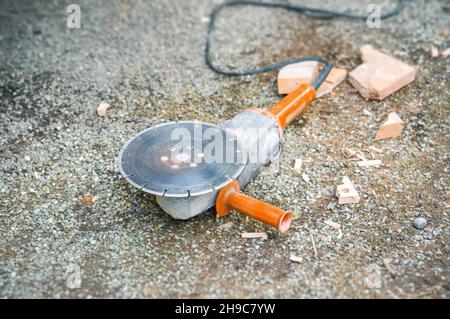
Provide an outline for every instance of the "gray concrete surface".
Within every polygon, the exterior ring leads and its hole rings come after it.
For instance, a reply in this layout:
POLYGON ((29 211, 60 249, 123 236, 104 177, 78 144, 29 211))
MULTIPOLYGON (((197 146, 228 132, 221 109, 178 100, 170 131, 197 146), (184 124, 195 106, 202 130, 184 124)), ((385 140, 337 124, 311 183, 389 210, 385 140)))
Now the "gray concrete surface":
MULTIPOLYGON (((175 221, 158 208, 153 197, 135 190, 120 177, 115 160, 123 144, 142 129, 164 121, 195 119, 219 123, 249 106, 268 107, 280 99, 276 92, 276 73, 246 78, 227 78, 214 74, 204 64, 203 53, 208 14, 217 1, 21 1, 5 0, 0 3, 0 296, 5 298, 72 297, 177 297, 373 298, 449 297, 449 110, 448 59, 429 57, 430 44, 442 50, 449 46, 449 37, 442 33, 449 23, 449 14, 440 9, 444 1, 411 1, 400 15, 382 22, 382 29, 368 29, 364 22, 347 20, 315 21, 281 10, 234 8, 222 13, 213 50, 218 65, 238 70, 302 55, 323 55, 334 60, 337 65, 351 70, 359 64, 358 48, 366 42, 419 68, 416 82, 381 102, 366 101, 346 82, 332 95, 316 101, 285 133, 286 139, 278 173, 266 171, 244 189, 246 193, 296 213, 296 218, 289 233, 280 235, 257 222, 248 220, 237 214, 218 220, 212 210, 188 221, 175 221), (374 142, 375 132, 387 112, 395 109, 407 125, 401 138, 374 142), (339 206, 333 192, 344 174, 351 177, 362 197, 360 204, 339 206), (380 169, 360 169, 341 152, 344 147, 359 149, 370 159, 369 145, 383 150, 372 155, 384 161, 380 169), (82 29, 66 28, 66 5, 77 2, 82 11, 82 29), (311 179, 308 183, 291 171, 294 158, 302 158, 304 169, 311 179), (243 231, 268 231, 268 240, 245 240, 240 237, 243 231), (101 100, 112 104, 105 119, 97 117, 94 111, 101 100), (342 236, 323 222, 328 219, 342 224, 342 236), (426 217, 427 226, 420 230, 413 227, 415 217, 426 217), (80 201, 85 194, 97 197, 91 206, 80 201), (287 260, 291 254, 303 257, 301 265, 287 260), (232 220, 231 229, 219 227, 232 220), (312 248, 312 237, 318 254, 312 248)), ((339 9, 350 8, 364 12, 368 3, 375 2, 390 6, 387 1, 297 1, 293 2, 339 9)))

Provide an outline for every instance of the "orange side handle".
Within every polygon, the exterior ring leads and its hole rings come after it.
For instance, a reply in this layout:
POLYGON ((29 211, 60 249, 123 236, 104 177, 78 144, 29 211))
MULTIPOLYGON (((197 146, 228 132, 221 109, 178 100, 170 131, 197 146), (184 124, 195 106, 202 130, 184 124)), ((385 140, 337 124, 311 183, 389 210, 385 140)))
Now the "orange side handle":
POLYGON ((296 117, 315 99, 316 95, 316 91, 310 84, 306 83, 302 83, 293 91, 273 106, 270 110, 264 112, 262 113, 272 118, 274 117, 282 128, 284 128, 295 120, 296 117))
POLYGON ((216 201, 216 209, 217 215, 221 217, 229 214, 234 209, 244 214, 276 228, 281 232, 286 232, 290 227, 292 220, 292 214, 271 205, 245 195, 240 192, 238 180, 233 180, 233 181, 221 189, 216 201))

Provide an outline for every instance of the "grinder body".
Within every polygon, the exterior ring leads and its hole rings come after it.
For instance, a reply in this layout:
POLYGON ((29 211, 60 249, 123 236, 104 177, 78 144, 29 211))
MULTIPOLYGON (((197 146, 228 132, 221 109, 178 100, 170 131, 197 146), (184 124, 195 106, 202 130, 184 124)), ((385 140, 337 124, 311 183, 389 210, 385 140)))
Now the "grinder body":
MULTIPOLYGON (((226 130, 230 130, 234 132, 238 138, 245 153, 247 159, 244 169, 237 179, 241 188, 259 173, 262 167, 279 156, 281 148, 281 132, 276 122, 271 118, 253 109, 243 111, 230 120, 223 123, 221 127, 226 130)), ((215 206, 216 199, 220 188, 209 193, 201 195, 180 198, 178 197, 156 196, 156 201, 164 211, 176 219, 188 219, 197 215, 215 206)))
MULTIPOLYGON (((275 160, 281 153, 283 129, 292 122, 306 107, 316 97, 316 93, 314 89, 311 85, 304 83, 268 110, 253 108, 243 111, 230 120, 222 124, 222 128, 235 132, 248 156, 248 159, 242 172, 237 179, 241 188, 245 186, 253 178, 259 173, 262 167, 271 161, 275 160)), ((179 219, 188 219, 197 215, 216 205, 216 199, 221 189, 217 189, 209 193, 201 195, 182 198, 176 198, 164 196, 155 196, 160 207, 174 218, 179 219)))

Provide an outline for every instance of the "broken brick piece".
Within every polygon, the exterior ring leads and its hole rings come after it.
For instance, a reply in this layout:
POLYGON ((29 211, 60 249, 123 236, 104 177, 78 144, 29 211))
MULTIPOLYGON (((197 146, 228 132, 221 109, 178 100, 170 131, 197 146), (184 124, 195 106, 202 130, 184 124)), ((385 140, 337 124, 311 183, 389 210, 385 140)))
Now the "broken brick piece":
POLYGON ((448 58, 446 57, 450 56, 450 48, 449 48, 445 50, 441 53, 444 58, 448 58))
POLYGON ((81 201, 84 205, 90 205, 94 204, 97 198, 96 196, 87 195, 83 195, 85 196, 82 196, 81 201))
POLYGON ((307 184, 310 180, 309 176, 305 173, 302 173, 302 178, 307 184))
POLYGON ((356 190, 352 190, 347 194, 339 196, 339 201, 338 199, 339 204, 356 204, 360 202, 360 198, 359 195, 356 190))
POLYGON ((334 68, 332 68, 332 69, 323 83, 322 83, 317 91, 317 98, 330 93, 339 85, 346 79, 348 71, 344 69, 334 68))
POLYGON ((349 73, 349 80, 353 86, 357 89, 362 96, 368 99, 382 100, 391 94, 397 91, 415 80, 416 72, 415 68, 403 62, 388 55, 375 50, 371 45, 365 45, 360 50, 363 62, 365 62, 349 73))
POLYGON ((390 112, 392 113, 389 113, 387 118, 381 125, 376 135, 375 140, 385 139, 388 138, 392 138, 400 136, 402 131, 404 127, 404 123, 400 118, 395 112, 390 112))
POLYGON ((301 170, 302 164, 302 159, 300 159, 296 158, 294 162, 294 171, 300 172, 299 171, 301 170))
POLYGON ((104 117, 106 115, 107 109, 111 106, 108 103, 101 101, 97 108, 97 115, 101 117, 104 117))
POLYGON ((336 196, 337 196, 339 200, 339 204, 342 204, 359 203, 360 199, 360 197, 353 184, 349 179, 348 177, 344 177, 342 181, 342 184, 337 186, 336 192, 336 196))
POLYGON ((289 260, 297 263, 301 263, 303 262, 303 258, 298 256, 292 255, 291 255, 289 259, 289 260))
POLYGON ((431 46, 430 53, 432 58, 437 58, 439 56, 439 52, 437 48, 433 46, 431 46))
POLYGON ((301 62, 287 65, 281 69, 278 74, 277 84, 279 94, 288 94, 294 90, 302 83, 312 83, 318 74, 318 61, 304 61, 306 62, 301 62))

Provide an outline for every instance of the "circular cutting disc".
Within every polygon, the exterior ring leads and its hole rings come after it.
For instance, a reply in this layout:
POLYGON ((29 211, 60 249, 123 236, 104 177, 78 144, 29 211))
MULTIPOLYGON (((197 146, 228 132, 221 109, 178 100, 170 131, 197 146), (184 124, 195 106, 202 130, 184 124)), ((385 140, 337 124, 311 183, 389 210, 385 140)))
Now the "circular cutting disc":
POLYGON ((221 188, 240 175, 244 168, 245 161, 241 158, 242 150, 239 142, 231 132, 226 131, 215 125, 201 122, 190 121, 166 123, 144 130, 125 144, 119 156, 119 167, 122 175, 134 186, 146 192, 161 196, 172 197, 185 197, 205 194, 221 188))

